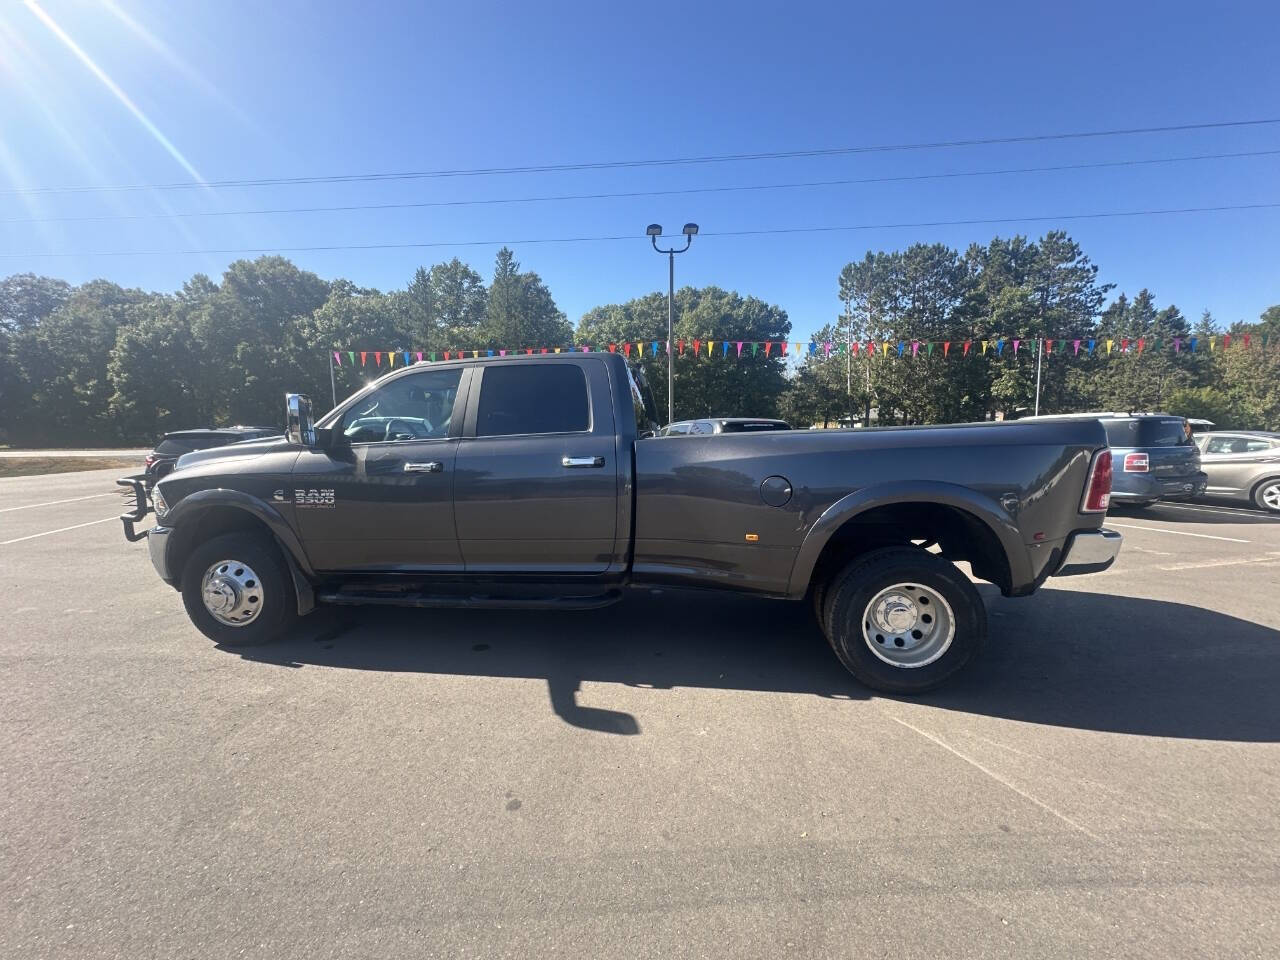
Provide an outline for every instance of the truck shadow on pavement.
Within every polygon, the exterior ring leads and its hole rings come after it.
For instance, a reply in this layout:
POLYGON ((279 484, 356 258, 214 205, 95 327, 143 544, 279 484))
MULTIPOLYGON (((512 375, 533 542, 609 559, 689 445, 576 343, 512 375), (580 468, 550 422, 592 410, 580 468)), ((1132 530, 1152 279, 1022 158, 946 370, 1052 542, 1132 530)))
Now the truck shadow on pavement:
MULTIPOLYGON (((247 660, 282 666, 542 679, 547 682, 552 710, 570 725, 603 733, 639 734, 642 724, 630 714, 579 703, 581 683, 615 683, 655 689, 702 688, 804 694, 852 700, 886 698, 859 685, 835 659, 804 604, 677 590, 635 593, 616 606, 595 611, 535 613, 474 610, 408 610, 379 608, 323 610, 305 619, 293 638, 262 648, 226 648, 247 660)), ((1195 605, 1053 589, 1024 600, 1009 600, 984 586, 992 637, 983 655, 946 688, 908 700, 948 710, 1072 728, 1170 737, 1259 742, 1280 741, 1280 631, 1195 605)))

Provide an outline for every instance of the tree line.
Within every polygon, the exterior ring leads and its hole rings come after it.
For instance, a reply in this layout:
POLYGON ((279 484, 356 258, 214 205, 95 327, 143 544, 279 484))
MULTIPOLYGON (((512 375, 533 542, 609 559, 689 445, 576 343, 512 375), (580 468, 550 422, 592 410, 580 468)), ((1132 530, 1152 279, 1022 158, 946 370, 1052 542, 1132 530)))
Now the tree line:
MULTIPOLYGON (((321 407, 330 394, 329 350, 452 350, 665 341, 667 305, 662 292, 590 309, 573 328, 542 279, 502 248, 488 280, 459 259, 419 268, 402 289, 383 292, 341 279, 325 280, 276 255, 233 262, 218 281, 197 273, 175 293, 155 293, 97 280, 74 286, 55 278, 22 273, 0 280, 0 441, 18 445, 149 443, 166 431, 210 424, 279 424, 285 391, 308 392, 321 407)), ((1183 338, 1223 331, 1207 311, 1192 324, 1174 305, 1159 307, 1151 291, 1113 297, 1090 260, 1066 233, 1053 232, 1035 241, 1019 235, 958 251, 941 244, 915 244, 903 250, 871 252, 843 267, 836 285, 844 309, 815 335, 819 342, 980 340, 988 337, 1183 338)), ((729 360, 676 362, 676 419, 712 415, 784 416, 797 425, 868 419, 881 423, 951 422, 1023 415, 1034 405, 1035 363, 1024 354, 959 358, 931 351, 903 360, 817 354, 796 368, 776 353, 729 360)), ((1256 334, 1258 349, 1217 352, 1154 350, 1117 356, 1050 357, 1041 365, 1040 412, 1094 409, 1166 409, 1232 426, 1280 429, 1280 305, 1250 323, 1234 322, 1228 332, 1256 334)), ((793 327, 784 309, 750 296, 709 286, 676 294, 676 339, 789 341, 793 327)), ((364 383, 372 373, 346 364, 335 370, 339 399, 364 383)), ((638 359, 661 396, 667 358, 646 352, 638 359)))

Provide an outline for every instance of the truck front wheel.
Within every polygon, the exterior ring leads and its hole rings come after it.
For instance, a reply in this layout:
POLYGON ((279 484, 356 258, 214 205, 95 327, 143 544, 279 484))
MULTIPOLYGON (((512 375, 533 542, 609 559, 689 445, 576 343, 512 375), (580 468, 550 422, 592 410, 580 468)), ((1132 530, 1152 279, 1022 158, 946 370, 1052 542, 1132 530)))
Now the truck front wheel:
POLYGON ((918 693, 942 684, 978 654, 987 636, 987 619, 982 600, 971 582, 951 563, 918 547, 893 547, 876 550, 855 559, 832 579, 825 594, 823 627, 836 656, 859 681, 872 689, 895 693, 918 693))
POLYGON ((295 592, 286 567, 274 544, 260 536, 236 532, 216 537, 193 550, 184 567, 182 589, 184 605, 191 620, 202 633, 220 645, 239 646, 261 644, 279 637, 291 627, 297 618, 295 592))

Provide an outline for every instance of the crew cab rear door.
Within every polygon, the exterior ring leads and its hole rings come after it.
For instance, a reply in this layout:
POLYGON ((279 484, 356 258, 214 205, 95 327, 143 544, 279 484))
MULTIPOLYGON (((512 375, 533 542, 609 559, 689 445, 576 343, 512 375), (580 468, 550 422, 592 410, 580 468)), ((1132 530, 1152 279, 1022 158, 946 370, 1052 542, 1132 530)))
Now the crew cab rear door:
POLYGON ((459 543, 467 572, 550 574, 601 574, 620 566, 617 525, 619 488, 617 442, 608 372, 601 358, 566 355, 562 358, 505 360, 476 366, 469 391, 466 421, 457 456, 454 501, 459 543))

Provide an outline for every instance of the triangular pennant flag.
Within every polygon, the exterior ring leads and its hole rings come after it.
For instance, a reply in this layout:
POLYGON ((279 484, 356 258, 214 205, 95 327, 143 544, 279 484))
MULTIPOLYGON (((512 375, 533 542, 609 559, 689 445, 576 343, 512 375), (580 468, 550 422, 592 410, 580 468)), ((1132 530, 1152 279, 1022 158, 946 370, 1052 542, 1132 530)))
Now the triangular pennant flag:
POLYGON ((1250 348, 1251 334, 1245 333, 1243 336, 1243 345, 1245 349, 1250 348))
POLYGON ((943 345, 943 351, 944 359, 949 356, 949 349, 952 341, 945 341, 943 345))
POLYGON ((1018 354, 1019 348, 1021 341, 1020 339, 1015 339, 1011 342, 1013 342, 1014 355, 1016 356, 1018 354))
POLYGON ((967 339, 963 344, 963 348, 962 355, 967 356, 970 352, 972 341, 967 339))
POLYGON ((859 355, 861 346, 861 342, 855 340, 852 344, 852 349, 855 356, 859 355))
POLYGON ((1145 338, 1140 337, 1137 342, 1137 351, 1139 355, 1142 355, 1145 347, 1145 338))
POLYGON ((361 360, 360 361, 362 367, 366 366, 367 358, 367 351, 361 351, 360 356, 361 360))
POLYGON ((988 350, 990 343, 991 342, 987 340, 983 340, 981 343, 982 349, 981 351, 984 356, 988 350))
POLYGON ((918 354, 919 347, 920 345, 918 341, 912 341, 911 345, 911 349, 912 357, 915 358, 918 354))
POLYGON ((532 355, 533 351, 533 348, 525 348, 525 351, 526 355, 532 355))
POLYGON ((610 343, 608 348, 610 353, 616 353, 617 347, 617 343, 610 343))
POLYGON ((828 341, 829 342, 824 342, 824 346, 825 356, 829 358, 832 348, 832 343, 828 341))
POLYGON ((1197 337, 1190 337, 1189 344, 1191 352, 1196 352, 1197 349, 1198 339, 1197 337))
POLYGON ((1087 351, 1089 355, 1092 355, 1095 349, 1096 345, 1096 339, 1089 339, 1087 342, 1087 351))
POLYGON ((404 360, 404 364, 409 365, 411 361, 411 355, 410 351, 403 351, 404 360))
POLYGON ((549 351, 547 347, 540 347, 539 350, 540 354, 544 354, 542 355, 548 354, 549 351))
POLYGON ((1180 353, 1182 342, 1182 337, 1175 337, 1174 340, 1175 349, 1175 353, 1180 353))
POLYGON ((755 342, 753 341, 751 345, 752 347, 752 355, 753 357, 758 355, 759 342, 755 342))
POLYGON ((713 344, 714 346, 714 341, 708 340, 706 342, 708 357, 710 357, 712 352, 713 344))
POLYGON ((375 357, 376 363, 380 368, 381 362, 381 358, 382 354, 379 350, 379 352, 375 352, 375 357))
POLYGON ((505 349, 500 349, 499 351, 499 355, 505 357, 507 354, 507 350, 505 349))
POLYGON ((736 343, 737 353, 737 357, 741 357, 743 346, 743 341, 737 341, 736 343))
POLYGON ((444 357, 445 361, 446 361, 450 360, 451 356, 451 351, 444 351, 444 357))
POLYGON ((1121 352, 1128 352, 1130 344, 1130 339, 1126 337, 1127 338, 1122 338, 1121 345, 1121 352))
POLYGON ((630 342, 623 342, 623 348, 624 356, 629 358, 631 353, 632 345, 630 342))
POLYGON ((1209 343, 1210 351, 1213 352, 1216 346, 1216 336, 1209 336, 1209 343))
MULTIPOLYGON (((764 345, 766 357, 769 356, 773 345, 773 341, 766 341, 764 345)), ((785 346, 784 351, 785 353, 785 346)))
POLYGON ((1072 355, 1078 355, 1081 343, 1080 339, 1073 340, 1074 354, 1072 355))
POLYGON ((487 349, 487 356, 490 357, 494 356, 494 350, 492 349, 487 349))
POLYGON ((1053 345, 1055 341, 1052 339, 1048 339, 1045 341, 1046 345, 1046 355, 1051 354, 1053 345))
POLYGON ((592 352, 589 345, 581 347, 581 352, 586 353, 592 352))
POLYGON ((694 339, 692 342, 692 351, 695 357, 696 358, 700 354, 701 350, 701 339, 694 339))
POLYGON ((926 346, 926 352, 928 356, 931 356, 934 348, 934 342, 929 341, 926 346))
POLYGON ((337 351, 333 351, 333 356, 338 366, 341 367, 342 363, 340 353, 337 351))
POLYGON ((785 341, 781 341, 781 355, 786 356, 789 346, 789 342, 785 341))
POLYGON ((811 356, 815 355, 817 351, 817 344, 815 341, 811 341, 808 345, 808 354, 811 356))
POLYGON ((653 356, 657 356, 659 351, 659 341, 652 341, 651 344, 652 352, 653 356))
POLYGON ((678 339, 677 344, 678 352, 680 356, 684 356, 685 346, 685 341, 682 339, 678 339))
POLYGON ((1112 350, 1114 343, 1114 339, 1108 339, 1105 341, 1106 347, 1106 351, 1108 356, 1112 350))
POLYGON ((1230 346, 1231 340, 1231 335, 1228 333, 1223 335, 1222 340, 1222 344, 1224 351, 1230 346))
POLYGON ((726 356, 730 345, 729 341, 722 341, 722 357, 726 356))
POLYGON ((889 341, 884 341, 882 345, 882 356, 888 356, 891 346, 889 341))
POLYGON ((1001 338, 996 341, 996 351, 998 355, 1002 355, 1003 348, 1005 344, 1004 338, 1001 338))
POLYGON ((554 352, 555 354, 559 354, 562 352, 562 348, 558 346, 554 348, 554 352))
POLYGON ((348 351, 347 353, 350 363, 353 367, 355 363, 355 351, 348 351))
POLYGON ((431 352, 429 355, 430 361, 435 362, 436 360, 436 356, 437 356, 436 352, 431 352))

